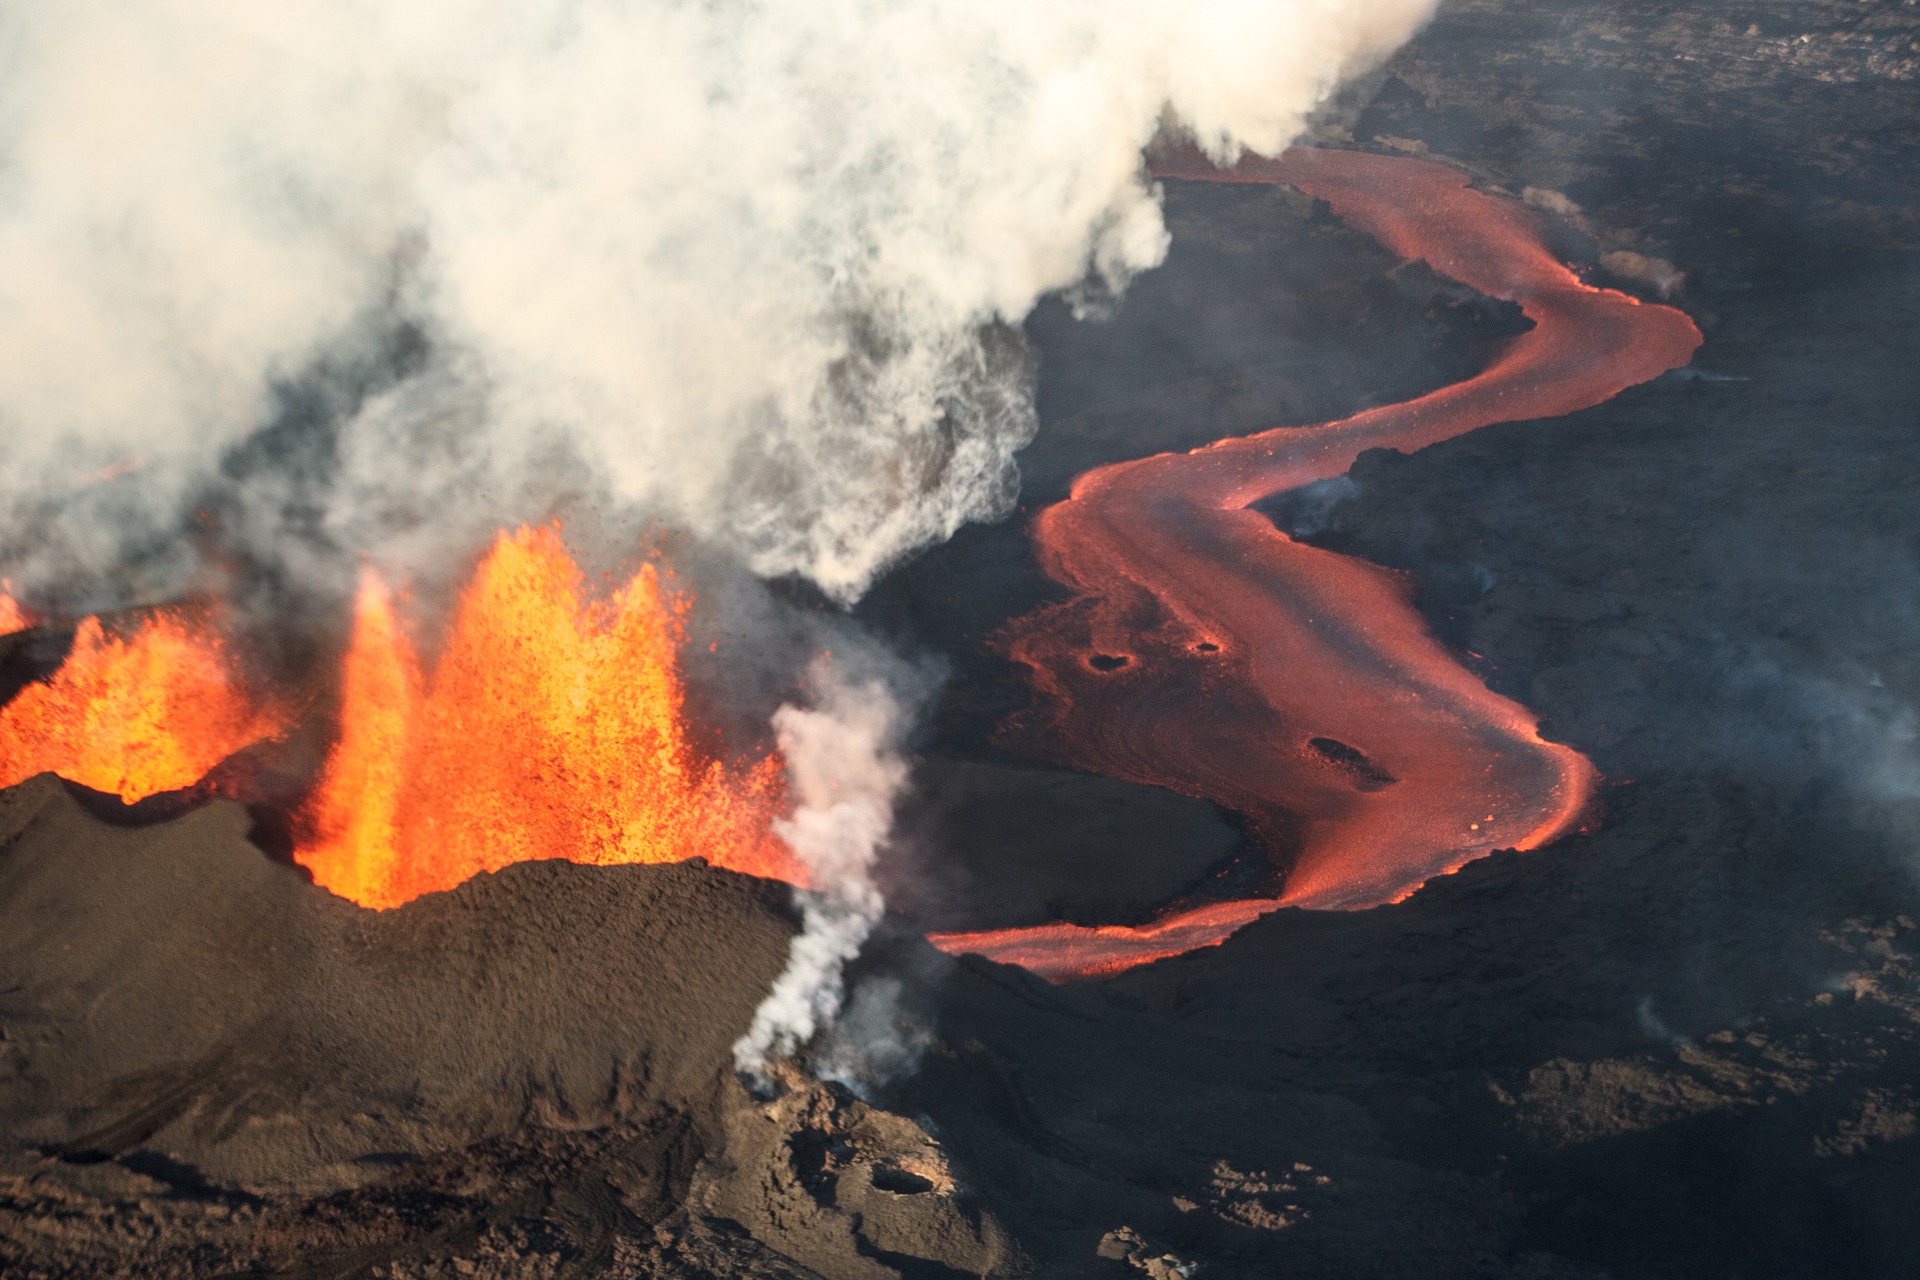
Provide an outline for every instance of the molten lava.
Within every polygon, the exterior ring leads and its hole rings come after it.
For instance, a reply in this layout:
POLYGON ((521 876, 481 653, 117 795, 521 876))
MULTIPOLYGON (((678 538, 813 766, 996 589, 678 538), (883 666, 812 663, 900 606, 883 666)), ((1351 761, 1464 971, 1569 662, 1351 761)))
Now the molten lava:
POLYGON ((797 882, 803 878, 789 850, 770 831, 783 801, 782 766, 777 756, 740 769, 698 759, 689 742, 677 655, 685 602, 668 597, 650 564, 604 602, 588 599, 583 578, 553 529, 522 529, 497 541, 458 603, 444 647, 429 680, 379 578, 364 575, 345 671, 339 735, 305 819, 310 834, 296 855, 322 886, 364 905, 387 908, 515 862, 554 857, 595 864, 678 861, 699 855, 729 869, 797 882))
POLYGON ((1140 929, 1063 925, 935 936, 937 946, 1021 964, 1053 979, 1108 973, 1219 942, 1250 921, 1283 905, 1352 909, 1398 900, 1432 877, 1499 848, 1533 849, 1567 832, 1588 802, 1596 773, 1577 751, 1541 739, 1531 712, 1489 690, 1430 636, 1401 579, 1381 568, 1290 540, 1250 506, 1263 498, 1345 472, 1365 448, 1413 450, 1498 422, 1559 417, 1688 362, 1701 337, 1684 313, 1583 284, 1546 249, 1536 217, 1517 204, 1468 189, 1466 176, 1437 162, 1298 148, 1277 159, 1251 158, 1224 174, 1198 161, 1161 170, 1162 177, 1291 185, 1328 203, 1343 221, 1489 296, 1518 302, 1534 324, 1479 375, 1430 394, 1319 426, 1276 429, 1198 449, 1101 467, 1077 478, 1069 498, 1039 513, 1032 532, 1041 565, 1071 596, 1010 623, 1002 640, 1037 692, 1035 710, 1008 727, 1008 740, 1073 766, 1209 799, 1247 815, 1256 831, 1299 850, 1276 896, 1178 910, 1140 929))
MULTIPOLYGON (((196 610, 181 608, 151 612, 125 636, 110 634, 97 617, 81 621, 64 664, 46 681, 27 685, 0 712, 0 786, 8 786, 48 771, 98 791, 113 793, 130 803, 155 794, 193 786, 216 765, 243 748, 283 733, 289 721, 283 709, 259 704, 235 679, 218 627, 196 610)), ((15 621, 26 621, 8 596, 15 621)))
POLYGON ((33 625, 31 619, 12 594, 10 583, 0 580, 0 636, 12 634, 26 629, 33 625))

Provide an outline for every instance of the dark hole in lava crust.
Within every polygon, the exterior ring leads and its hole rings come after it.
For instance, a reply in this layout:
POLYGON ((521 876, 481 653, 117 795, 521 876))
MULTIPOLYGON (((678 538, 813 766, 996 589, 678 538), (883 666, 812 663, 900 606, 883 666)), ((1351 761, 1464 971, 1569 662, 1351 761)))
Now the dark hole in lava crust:
POLYGON ((1100 653, 1095 653, 1088 658, 1089 665, 1096 670, 1104 672, 1111 672, 1122 668, 1129 664, 1131 658, 1126 655, 1112 655, 1100 653))
POLYGON ((1306 744, 1324 761, 1348 776, 1359 791, 1372 791, 1382 789, 1397 782, 1397 778, 1380 766, 1362 751, 1336 739, 1325 737, 1313 737, 1306 744))

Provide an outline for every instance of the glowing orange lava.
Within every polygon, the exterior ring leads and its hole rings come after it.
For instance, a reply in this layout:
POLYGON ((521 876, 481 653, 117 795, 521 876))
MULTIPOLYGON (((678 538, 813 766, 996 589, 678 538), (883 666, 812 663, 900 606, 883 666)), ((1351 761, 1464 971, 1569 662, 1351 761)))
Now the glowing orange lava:
POLYGON ((592 864, 669 862, 700 856, 735 871, 796 881, 802 878, 789 850, 770 832, 783 800, 782 763, 774 756, 742 769, 698 761, 688 741, 678 657, 684 601, 668 597, 653 566, 645 566, 610 600, 589 600, 581 574, 553 529, 524 528, 497 541, 459 601, 444 648, 428 680, 382 582, 370 572, 363 578, 345 671, 339 736, 305 820, 311 834, 296 855, 321 885, 366 906, 390 907, 519 861, 557 857, 592 864))
POLYGON ((1069 498, 1039 514, 1032 531, 1041 565, 1071 596, 1010 623, 1002 640, 1037 692, 1035 710, 1009 727, 1011 742, 1076 767, 1207 798, 1242 813, 1275 844, 1299 849, 1277 896, 1183 909, 1141 928, 1042 927, 934 936, 935 945, 1020 964, 1055 980, 1108 973, 1219 942, 1250 921, 1283 905, 1352 909, 1398 900, 1432 877, 1499 848, 1533 849, 1569 831, 1589 800, 1596 773, 1576 750, 1543 740, 1527 708, 1490 691, 1430 636, 1399 577, 1375 566, 1290 540, 1250 506, 1262 498, 1345 472, 1365 448, 1411 451, 1498 422, 1558 417, 1596 404, 1691 359, 1701 335, 1684 313, 1585 285, 1548 252, 1536 216, 1515 203, 1468 189, 1466 176, 1437 162, 1298 148, 1277 159, 1251 158, 1225 174, 1198 160, 1161 169, 1161 177, 1290 185, 1327 202, 1343 221, 1491 297, 1516 301, 1534 324, 1479 375, 1430 394, 1315 427, 1278 429, 1097 469, 1077 478, 1069 498))
POLYGON ((259 705, 235 680, 218 628, 193 609, 151 612, 126 636, 110 634, 97 617, 81 621, 64 664, 47 681, 29 684, 0 711, 0 786, 8 786, 47 771, 131 803, 154 794, 190 787, 234 752, 285 732, 287 717, 280 708, 259 705))
POLYGON ((32 620, 12 594, 10 583, 0 580, 0 637, 27 629, 33 625, 32 620))

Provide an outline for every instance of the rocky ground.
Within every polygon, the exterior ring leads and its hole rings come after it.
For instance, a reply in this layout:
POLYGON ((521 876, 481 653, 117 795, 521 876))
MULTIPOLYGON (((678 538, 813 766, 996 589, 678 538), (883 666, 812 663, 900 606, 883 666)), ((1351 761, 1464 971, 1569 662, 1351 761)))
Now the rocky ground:
MULTIPOLYGON (((1118 1206, 1135 1233, 1215 1269, 1261 1274, 1903 1275, 1914 1267, 1916 1067, 1910 969, 1920 851, 1920 677, 1911 642, 1920 618, 1920 388, 1907 358, 1916 329, 1916 20, 1904 4, 1711 6, 1486 3, 1448 5, 1430 31, 1323 117, 1321 142, 1445 156, 1554 218, 1561 252, 1601 282, 1687 308, 1708 335, 1694 366, 1571 418, 1491 428, 1412 456, 1369 454, 1334 491, 1268 504, 1300 536, 1412 573, 1436 631, 1608 775, 1605 824, 1540 856, 1491 858, 1395 907, 1352 915, 1280 914, 1212 951, 1064 993, 1133 1029, 1093 1072, 1052 1056, 1059 1037, 992 1035, 947 1005, 1006 1075, 1052 1091, 1028 1113, 1105 1180, 1082 1199, 1118 1206), (1297 1159, 1331 1182, 1295 1178, 1285 1224, 1252 1231, 1212 1186, 1214 1165, 1281 1175, 1297 1159), (1356 1126, 1338 1138, 1301 1118, 1298 1090, 1356 1126), (1146 1131, 1180 1135, 1143 1151, 1146 1131)), ((1104 377, 1087 330, 1045 313, 1037 322, 1047 423, 1030 483, 1038 501, 1112 439, 1189 448, 1216 422, 1245 427, 1238 390, 1283 407, 1270 420, 1311 421, 1445 378, 1506 323, 1498 311, 1451 298, 1406 266, 1382 265, 1282 195, 1173 191, 1175 256, 1114 318, 1127 366, 1104 377), (1312 332, 1288 326, 1287 295, 1376 362, 1370 373, 1308 355, 1312 332), (1316 290, 1315 261, 1331 278, 1395 284, 1409 301, 1316 290), (1240 247, 1253 218, 1272 228, 1273 270, 1240 247), (1224 323, 1201 317, 1198 297, 1236 279, 1224 323), (1259 384, 1292 367, 1292 399, 1259 384)), ((985 636, 995 609, 963 599, 948 566, 915 604, 985 636)), ((954 753, 974 751, 996 703, 950 712, 954 753)), ((954 1076, 925 1072, 950 1094, 983 1070, 970 1062, 954 1076)), ((1076 1219, 1064 1192, 1052 1222, 1076 1219)))
MULTIPOLYGON (((866 1099, 792 1075, 761 1100, 732 1077, 728 1052, 794 928, 783 893, 710 869, 519 867, 377 917, 330 898, 261 850, 256 817, 225 801, 140 826, 45 779, 0 796, 0 1270, 9 1275, 965 1276, 1910 1276, 1920 1255, 1920 658, 1920 367, 1918 10, 1900 3, 1465 0, 1318 122, 1321 142, 1445 156, 1554 218, 1562 251, 1601 281, 1687 308, 1708 336, 1694 366, 1568 419, 1494 427, 1411 456, 1368 454, 1346 485, 1270 508, 1300 536, 1410 572, 1435 630, 1607 774, 1604 822, 1544 852, 1490 857, 1394 906, 1360 913, 1277 913, 1218 948, 1100 982, 1053 988, 1017 970, 932 954, 914 927, 1138 919, 1160 901, 1257 863, 1230 819, 1207 806, 1006 757, 990 731, 1022 691, 985 643, 997 623, 1043 596, 1016 523, 969 531, 895 575, 863 609, 868 623, 953 664, 888 880, 899 916, 859 966, 855 1026, 919 1062, 866 1099)), ((1351 234, 1288 192, 1173 185, 1174 255, 1096 325, 1049 305, 1032 320, 1044 428, 1027 461, 1029 507, 1093 463, 1402 398, 1461 375, 1514 318, 1351 234)))

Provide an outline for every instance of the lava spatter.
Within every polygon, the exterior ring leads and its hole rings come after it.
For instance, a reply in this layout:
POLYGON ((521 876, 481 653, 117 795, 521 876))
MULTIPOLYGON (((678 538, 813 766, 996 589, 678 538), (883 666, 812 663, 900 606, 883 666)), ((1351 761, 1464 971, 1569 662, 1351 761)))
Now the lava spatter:
POLYGON ((322 885, 363 905, 387 908, 519 861, 555 857, 595 864, 668 862, 699 856, 735 871, 793 880, 802 878, 791 853, 770 829, 783 804, 783 766, 776 755, 742 766, 698 759, 690 743, 678 659, 684 598, 672 597, 649 564, 608 600, 592 600, 556 529, 524 528, 499 538, 458 602, 441 654, 428 677, 383 585, 370 571, 363 579, 345 668, 338 738, 304 819, 309 833, 296 855, 322 885))
MULTIPOLYGON (((242 749, 285 732, 290 718, 283 707, 255 698, 237 678, 218 624, 204 610, 186 606, 152 610, 112 631, 95 616, 80 621, 63 665, 45 680, 28 684, 0 710, 0 788, 46 771, 131 803, 156 794, 194 786, 215 766, 242 749)), ((15 605, 16 621, 27 622, 15 605)))
POLYGON ((13 595, 10 582, 0 580, 0 636, 10 635, 26 629, 33 625, 31 617, 13 595))
POLYGON ((1160 168, 1161 177, 1291 185, 1327 203, 1345 223, 1489 296, 1517 302, 1533 324, 1477 376, 1417 398, 1318 426, 1279 429, 1096 469, 1076 479, 1069 498, 1039 513, 1031 531, 1040 564, 1071 595, 1009 624, 1001 639, 1035 690, 1035 708, 1006 729, 1008 744, 1083 769, 1209 799, 1246 815, 1255 831, 1298 849, 1276 896, 1181 909, 1138 929, 1065 925, 934 936, 937 946, 1017 963, 1055 979, 1103 974, 1219 942, 1252 919, 1284 905, 1351 909, 1398 900, 1430 878, 1498 848, 1534 849, 1571 830, 1588 804, 1596 772, 1576 750, 1543 740, 1528 709, 1487 689, 1430 635, 1397 574, 1292 540, 1250 506, 1263 498, 1343 473, 1366 448, 1413 450, 1498 422, 1550 418, 1588 407, 1690 360, 1701 335, 1682 312, 1586 285, 1547 251, 1536 215, 1513 202, 1469 189, 1466 175, 1435 162, 1351 152, 1295 149, 1276 159, 1254 157, 1223 173, 1197 159, 1160 168))

